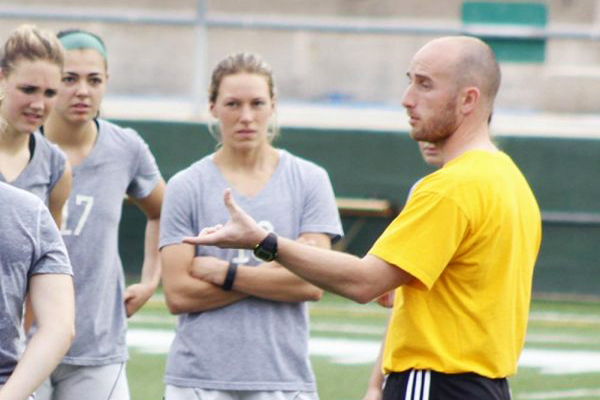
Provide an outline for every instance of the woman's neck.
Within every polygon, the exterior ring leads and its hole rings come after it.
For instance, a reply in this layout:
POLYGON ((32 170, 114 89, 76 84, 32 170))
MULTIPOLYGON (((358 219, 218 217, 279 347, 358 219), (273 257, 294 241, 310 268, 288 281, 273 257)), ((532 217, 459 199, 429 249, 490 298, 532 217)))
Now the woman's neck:
POLYGON ((245 196, 252 197, 259 193, 269 181, 275 172, 279 161, 279 152, 268 143, 260 149, 254 149, 250 151, 239 151, 226 147, 219 149, 215 154, 213 160, 227 182, 229 186, 245 196))
POLYGON ((214 160, 219 167, 231 170, 243 170, 249 173, 253 171, 263 171, 266 169, 272 170, 277 164, 279 156, 277 150, 269 144, 266 144, 257 148, 248 150, 240 150, 230 147, 223 146, 214 154, 214 160))
POLYGON ((72 166, 77 166, 82 163, 92 150, 96 142, 98 134, 98 130, 95 121, 92 119, 80 124, 76 124, 70 123, 63 118, 57 115, 51 114, 44 125, 44 133, 50 141, 57 144, 66 154, 72 166))
POLYGON ((30 134, 25 134, 21 132, 17 132, 6 125, 0 132, 0 173, 7 182, 12 182, 17 179, 27 166, 32 156, 29 145, 30 134))
POLYGON ((71 123, 57 114, 52 113, 48 118, 44 125, 44 133, 47 138, 61 147, 81 148, 93 145, 96 141, 97 131, 96 125, 93 119, 87 121, 82 123, 71 123))
POLYGON ((10 127, 6 126, 0 130, 0 151, 8 153, 15 153, 29 147, 30 134, 25 134, 21 132, 18 132, 10 127))

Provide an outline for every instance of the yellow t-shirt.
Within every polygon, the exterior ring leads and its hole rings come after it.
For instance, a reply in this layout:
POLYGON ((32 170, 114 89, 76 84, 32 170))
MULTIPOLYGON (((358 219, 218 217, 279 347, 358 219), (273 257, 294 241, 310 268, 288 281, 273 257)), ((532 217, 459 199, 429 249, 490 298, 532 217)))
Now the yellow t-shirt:
POLYGON ((492 378, 505 377, 515 373, 518 359, 524 343, 531 293, 532 275, 541 240, 541 220, 539 208, 530 187, 518 168, 505 153, 473 150, 466 152, 420 182, 401 213, 389 226, 371 249, 369 253, 405 270, 417 279, 403 288, 396 298, 403 300, 395 305, 385 345, 383 368, 386 373, 411 369, 430 369, 444 373, 472 372, 492 378))

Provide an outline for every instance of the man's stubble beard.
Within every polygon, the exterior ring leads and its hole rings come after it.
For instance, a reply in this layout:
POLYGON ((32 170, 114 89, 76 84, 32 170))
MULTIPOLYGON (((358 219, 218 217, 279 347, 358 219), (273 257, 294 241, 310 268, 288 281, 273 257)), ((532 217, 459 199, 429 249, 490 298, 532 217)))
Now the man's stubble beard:
POLYGON ((424 125, 418 128, 413 128, 410 134, 412 139, 416 141, 425 141, 435 143, 445 140, 455 132, 457 128, 456 103, 457 103, 455 98, 447 103, 441 114, 435 117, 424 125))

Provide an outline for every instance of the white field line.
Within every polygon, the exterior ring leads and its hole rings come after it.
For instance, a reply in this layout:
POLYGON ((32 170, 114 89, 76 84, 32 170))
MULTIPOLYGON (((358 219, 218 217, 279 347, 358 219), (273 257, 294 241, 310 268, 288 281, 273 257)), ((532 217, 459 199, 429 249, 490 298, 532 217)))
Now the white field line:
MULTIPOLYGON (((310 327, 311 334, 326 333, 342 333, 372 335, 378 335, 383 336, 386 327, 379 325, 369 325, 361 324, 339 323, 311 322, 310 327)), ((526 343, 567 344, 573 344, 596 345, 600 344, 600 336, 594 335, 568 334, 548 334, 528 333, 526 339, 526 343)), ((132 317, 131 321, 135 323, 153 325, 160 325, 171 324, 175 327, 176 321, 176 317, 144 316, 136 315, 132 317)))
POLYGON ((135 323, 142 323, 151 325, 154 324, 158 325, 171 324, 175 325, 177 321, 177 317, 173 315, 166 315, 162 316, 156 315, 148 315, 134 314, 129 320, 130 322, 135 323))
POLYGON ((525 348, 522 353, 518 363, 520 367, 540 369, 540 373, 544 374, 555 375, 590 373, 600 373, 600 351, 568 350, 546 349, 533 349, 525 348))
POLYGON ((554 391, 544 392, 539 392, 521 393, 516 400, 543 400, 566 399, 581 399, 600 398, 600 389, 575 389, 573 390, 554 391))
MULTIPOLYGON (((312 335, 320 333, 343 333, 354 334, 375 335, 383 337, 385 327, 380 325, 367 325, 361 324, 337 323, 311 322, 310 327, 310 331, 312 335)), ((600 345, 600 336, 596 335, 566 334, 548 334, 528 333, 526 339, 526 343, 549 344, 569 344, 600 345)), ((150 325, 162 325, 171 324, 175 327, 176 321, 176 317, 170 316, 166 317, 133 315, 131 322, 150 325)))
POLYGON ((600 335, 579 334, 575 333, 565 334, 550 334, 528 333, 526 337, 526 342, 529 343, 563 344, 575 344, 596 345, 600 345, 600 335))
POLYGON ((530 321, 543 322, 558 322, 576 324, 600 324, 600 315, 592 314, 578 314, 572 313, 550 312, 531 312, 529 319, 530 321))
POLYGON ((152 329, 139 329, 129 329, 127 332, 127 343, 129 348, 135 349, 143 353, 152 354, 166 354, 174 337, 174 331, 170 330, 152 329))
POLYGON ((314 322, 310 322, 310 329, 311 333, 316 332, 348 333, 357 334, 378 335, 383 336, 385 330, 385 326, 379 325, 354 324, 346 323, 336 323, 314 322))
MULTIPOLYGON (((374 335, 383 335, 385 329, 383 325, 378 325, 326 322, 310 322, 311 333, 327 332, 334 333, 344 333, 374 335)), ((589 344, 593 345, 600 344, 600 336, 596 335, 570 333, 568 334, 552 334, 528 333, 526 339, 528 343, 589 344)), ((585 315, 573 315, 554 313, 546 313, 535 317, 535 320, 554 321, 565 323, 594 324, 597 318, 600 324, 600 319, 595 316, 585 315)), ((153 325, 160 325, 171 324, 175 326, 177 320, 177 316, 167 315, 146 315, 136 314, 129 321, 134 323, 153 325)))
MULTIPOLYGON (((600 352, 586 351, 526 349, 522 353, 519 363, 520 367, 540 369, 542 374, 567 374, 590 373, 600 373, 600 352)), ((364 340, 311 337, 309 343, 309 351, 312 356, 326 357, 336 363, 345 364, 372 364, 378 353, 381 341, 377 340, 364 340)), ((174 331, 169 330, 137 329, 128 330, 127 341, 130 348, 146 353, 163 354, 167 352, 174 335, 174 331)))

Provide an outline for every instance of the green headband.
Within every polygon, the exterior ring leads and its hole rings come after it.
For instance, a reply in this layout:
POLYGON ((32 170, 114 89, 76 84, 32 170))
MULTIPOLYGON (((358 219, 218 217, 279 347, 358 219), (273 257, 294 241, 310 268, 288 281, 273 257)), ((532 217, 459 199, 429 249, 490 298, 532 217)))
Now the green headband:
POLYGON ((107 63, 107 58, 106 51, 104 46, 99 39, 90 34, 83 32, 74 32, 61 37, 59 39, 63 46, 66 50, 79 49, 93 49, 99 52, 107 63))

